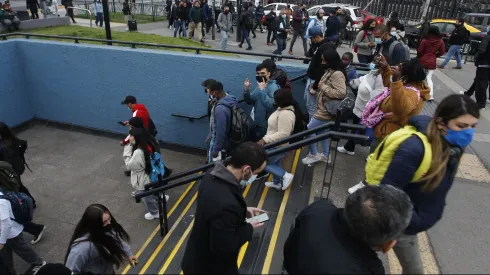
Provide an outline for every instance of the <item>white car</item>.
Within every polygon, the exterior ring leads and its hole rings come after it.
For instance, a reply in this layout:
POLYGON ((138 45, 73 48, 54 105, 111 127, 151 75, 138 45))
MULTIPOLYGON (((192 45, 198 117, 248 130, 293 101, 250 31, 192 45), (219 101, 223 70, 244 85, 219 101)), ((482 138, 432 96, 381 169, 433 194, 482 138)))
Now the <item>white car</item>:
POLYGON ((339 7, 346 11, 346 14, 351 16, 351 17, 354 22, 354 26, 352 27, 360 29, 362 26, 362 20, 363 20, 361 12, 361 8, 359 7, 344 4, 334 3, 332 4, 326 4, 314 6, 308 9, 308 13, 310 17, 316 17, 316 13, 320 8, 324 10, 325 13, 323 18, 324 22, 329 16, 329 12, 333 10, 337 7, 339 7))
MULTIPOLYGON (((264 7, 264 15, 270 14, 269 13, 273 10, 280 11, 286 9, 287 5, 287 3, 272 3, 265 6, 264 7)), ((291 4, 289 4, 292 10, 296 10, 294 9, 297 8, 297 5, 291 4)))

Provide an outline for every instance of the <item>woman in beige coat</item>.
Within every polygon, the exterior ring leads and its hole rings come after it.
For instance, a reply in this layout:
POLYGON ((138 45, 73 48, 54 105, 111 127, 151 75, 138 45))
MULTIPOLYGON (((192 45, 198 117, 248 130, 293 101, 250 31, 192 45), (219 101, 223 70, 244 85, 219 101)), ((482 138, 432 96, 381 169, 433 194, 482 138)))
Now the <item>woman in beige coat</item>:
MULTIPOLYGON (((335 49, 327 49, 322 55, 322 65, 320 66, 318 74, 323 74, 323 76, 315 78, 317 79, 310 89, 310 94, 316 94, 317 98, 317 111, 310 120, 307 128, 310 129, 326 124, 326 123, 335 119, 335 117, 327 111, 326 106, 327 101, 334 99, 343 99, 346 97, 347 85, 346 80, 347 78, 344 70, 344 66, 339 55, 335 49)), ((306 165, 310 165, 319 161, 330 162, 329 149, 329 140, 325 138, 322 142, 323 155, 318 152, 318 143, 314 143, 310 145, 310 153, 301 161, 306 165)), ((311 135, 311 137, 326 132, 324 131, 320 131, 311 135)))
MULTIPOLYGON (((277 109, 274 113, 272 113, 268 120, 268 126, 266 135, 258 142, 261 145, 272 143, 290 136, 293 132, 296 120, 299 113, 297 114, 293 105, 293 97, 291 91, 287 89, 279 89, 274 94, 274 103, 277 109)), ((274 188, 280 190, 286 190, 290 185, 293 179, 294 175, 285 171, 284 169, 280 167, 280 162, 286 153, 284 153, 270 157, 267 162, 267 166, 263 170, 273 175, 273 182, 266 182, 265 185, 270 188, 274 188)))

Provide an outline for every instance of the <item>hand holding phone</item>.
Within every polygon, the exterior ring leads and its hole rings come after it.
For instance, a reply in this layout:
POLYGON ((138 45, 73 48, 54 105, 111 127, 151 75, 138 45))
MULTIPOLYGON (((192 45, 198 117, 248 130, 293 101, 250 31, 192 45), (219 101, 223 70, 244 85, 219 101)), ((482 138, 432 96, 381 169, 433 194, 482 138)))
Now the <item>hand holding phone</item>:
POLYGON ((268 214, 267 213, 263 213, 261 214, 245 220, 247 221, 247 222, 252 224, 255 223, 262 223, 269 220, 268 214))

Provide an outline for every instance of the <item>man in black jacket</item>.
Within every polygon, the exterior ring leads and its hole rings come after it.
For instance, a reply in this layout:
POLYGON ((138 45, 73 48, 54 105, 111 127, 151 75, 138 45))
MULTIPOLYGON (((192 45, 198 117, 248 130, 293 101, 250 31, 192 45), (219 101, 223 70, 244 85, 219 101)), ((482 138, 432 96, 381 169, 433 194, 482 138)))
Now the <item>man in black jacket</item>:
POLYGON ((478 51, 475 57, 475 65, 477 66, 477 70, 475 80, 475 93, 476 100, 478 104, 481 109, 485 109, 487 99, 487 95, 486 91, 489 86, 490 78, 490 25, 487 29, 487 35, 483 39, 480 44, 478 51))
POLYGON ((461 18, 456 21, 456 28, 452 32, 449 39, 448 44, 451 46, 446 54, 446 57, 443 63, 438 67, 443 70, 447 64, 451 59, 454 55, 456 57, 457 65, 456 67, 453 67, 453 69, 462 69, 461 54, 461 49, 463 44, 468 40, 469 36, 469 31, 465 28, 464 23, 464 19, 461 18))
POLYGON ((403 232, 411 220, 413 207, 409 197, 404 191, 389 185, 381 186, 369 186, 358 190, 348 197, 344 208, 338 208, 326 200, 320 200, 306 207, 296 218, 295 226, 290 233, 284 247, 284 265, 289 274, 386 274, 381 261, 378 257, 376 251, 387 252, 396 244, 396 240, 403 232))
POLYGON ((253 230, 263 226, 263 223, 254 222, 248 223, 244 219, 266 212, 262 210, 247 206, 242 194, 242 188, 252 183, 266 165, 267 156, 262 146, 252 142, 245 142, 234 149, 230 162, 226 165, 220 161, 216 162, 215 167, 205 175, 201 182, 198 193, 197 206, 193 228, 189 238, 181 266, 184 274, 204 273, 209 274, 238 274, 237 260, 240 249, 244 244, 252 239, 253 230))
POLYGON ((380 24, 375 27, 374 32, 375 42, 377 46, 376 51, 376 55, 381 54, 385 57, 387 61, 390 66, 397 66, 401 63, 410 59, 410 56, 406 56, 407 53, 402 43, 398 42, 395 37, 390 35, 390 30, 385 24, 380 24), (392 51, 390 51, 394 42, 392 51))

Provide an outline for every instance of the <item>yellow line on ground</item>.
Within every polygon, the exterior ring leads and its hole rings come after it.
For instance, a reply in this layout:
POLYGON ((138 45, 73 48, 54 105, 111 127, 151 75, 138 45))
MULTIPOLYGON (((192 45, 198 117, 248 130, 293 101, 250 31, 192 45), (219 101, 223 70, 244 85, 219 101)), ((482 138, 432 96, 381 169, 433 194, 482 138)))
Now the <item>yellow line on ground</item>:
MULTIPOLYGON (((170 217, 170 216, 175 210, 185 197, 197 181, 192 181, 186 189, 175 203, 172 208, 168 213, 167 216, 170 217)), ((159 231, 160 227, 158 224, 157 226, 139 250, 135 256, 140 257, 143 252, 154 237, 157 233, 159 231)), ((128 264, 122 273, 123 275, 127 274, 127 273, 131 267, 132 266, 128 264)))
MULTIPOLYGON (((240 268, 241 265, 244 258, 245 253, 248 247, 249 242, 246 242, 241 248, 239 254, 237 262, 237 266, 240 268)), ((261 197, 257 206, 257 208, 262 209, 267 194, 269 189, 268 187, 264 186, 264 189, 262 193, 261 197)), ((272 180, 272 176, 271 174, 268 178, 268 182, 272 180)))
POLYGON ((144 274, 153 261, 160 251, 173 232, 177 227, 184 216, 190 208, 195 200, 196 200, 198 193, 196 192, 188 204, 174 224, 173 223, 172 227, 161 242, 160 243, 146 263, 141 270, 139 274, 144 274))
POLYGON ((172 260, 173 259, 190 232, 193 226, 194 220, 194 218, 184 233, 174 248, 166 261, 161 269, 158 274, 164 274, 165 270, 166 271, 172 260))
MULTIPOLYGON (((262 271, 262 274, 269 274, 271 263, 280 229, 287 202, 289 198, 290 192, 292 186, 285 191, 274 227, 271 240, 268 248, 266 257, 262 271)), ((296 150, 295 156, 292 167, 291 172, 293 175, 296 171, 297 165, 301 150, 296 150)))

